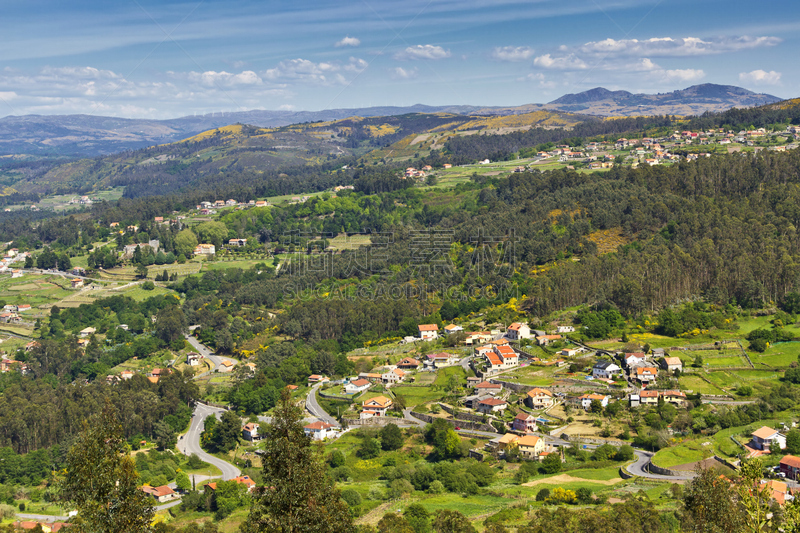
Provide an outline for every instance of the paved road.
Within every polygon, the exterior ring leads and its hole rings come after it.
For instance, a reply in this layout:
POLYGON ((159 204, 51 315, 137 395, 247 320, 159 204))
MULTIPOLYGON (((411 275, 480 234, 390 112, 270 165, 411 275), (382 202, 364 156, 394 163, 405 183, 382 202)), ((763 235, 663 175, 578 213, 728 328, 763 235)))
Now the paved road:
POLYGON ((202 377, 217 371, 224 359, 230 360, 235 365, 239 362, 229 357, 223 357, 214 355, 212 350, 197 340, 197 339, 190 335, 185 335, 185 339, 190 343, 193 348, 205 358, 209 360, 214 366, 210 371, 202 373, 195 377, 195 379, 202 377))
POLYGON ((205 419, 209 416, 215 416, 225 411, 222 409, 208 406, 204 404, 198 403, 195 408, 190 427, 187 433, 178 441, 178 449, 186 455, 197 454, 200 459, 217 467, 222 473, 223 480, 229 480, 239 476, 241 472, 237 467, 227 462, 217 458, 203 451, 200 445, 200 435, 202 432, 205 419))
POLYGON ((66 516, 41 515, 39 514, 16 513, 16 517, 19 519, 30 520, 42 522, 68 521, 68 517, 66 516))
POLYGON ((471 369, 469 364, 473 356, 471 355, 460 360, 460 364, 464 370, 465 372, 469 372, 471 369))
POLYGON ((317 384, 308 392, 305 405, 307 410, 315 417, 336 427, 341 426, 334 418, 327 414, 318 403, 316 397, 316 392, 321 386, 321 384, 317 384))
POLYGON ((637 460, 632 464, 627 466, 626 469, 632 474, 645 478, 669 481, 683 481, 692 479, 696 476, 694 472, 687 472, 686 475, 680 476, 670 476, 660 475, 647 471, 647 467, 648 466, 654 453, 641 450, 634 450, 637 460))

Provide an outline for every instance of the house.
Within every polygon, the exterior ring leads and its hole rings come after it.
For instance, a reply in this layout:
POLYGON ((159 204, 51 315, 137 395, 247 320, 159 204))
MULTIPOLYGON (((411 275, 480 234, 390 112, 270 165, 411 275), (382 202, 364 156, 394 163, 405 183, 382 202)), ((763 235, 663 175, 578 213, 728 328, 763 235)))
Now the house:
POLYGON ((164 218, 162 217, 155 217, 154 220, 155 223, 162 223, 164 222, 164 218))
POLYGON ((642 405, 657 405, 659 397, 659 392, 655 390, 643 390, 638 394, 639 398, 639 403, 642 405))
POLYGON ((517 444, 521 456, 526 459, 537 459, 545 450, 545 446, 544 439, 533 435, 527 435, 518 439, 517 444))
POLYGON ((486 414, 496 413, 500 413, 507 408, 508 404, 503 400, 495 398, 489 398, 480 401, 477 408, 478 412, 486 414))
POLYGON ((140 488, 144 493, 151 495, 158 503, 164 503, 178 498, 178 495, 170 487, 165 485, 157 487, 152 487, 148 485, 145 485, 140 488))
POLYGON ((206 255, 208 256, 215 255, 215 246, 212 244, 198 244, 194 251, 194 255, 206 255))
POLYGON ((589 410, 591 406, 592 401, 595 400, 599 401, 603 408, 607 407, 610 396, 606 396, 597 394, 585 394, 577 398, 577 404, 585 410, 589 410))
POLYGON ((573 357, 579 353, 581 349, 573 348, 565 348, 558 352, 559 355, 569 357, 573 357))
POLYGON ((335 429, 333 425, 323 421, 317 421, 304 426, 304 433, 313 440, 321 441, 331 436, 335 433, 335 429))
POLYGON ((262 200, 257 200, 259 201, 255 201, 255 206, 258 207, 267 207, 268 203, 266 201, 262 200))
POLYGON ((192 366, 198 366, 200 362, 201 357, 199 353, 193 352, 189 352, 187 355, 187 365, 192 366))
POLYGON ((84 280, 79 278, 75 279, 71 279, 71 286, 73 289, 80 288, 84 286, 84 280))
POLYGON ((309 386, 312 386, 313 384, 326 382, 330 380, 327 377, 322 375, 313 374, 308 377, 307 381, 309 386))
POLYGON ((241 476, 231 479, 239 484, 246 485, 248 494, 256 488, 256 484, 249 476, 245 475, 241 476))
POLYGON ((752 442, 754 448, 764 451, 769 451, 773 443, 777 443, 783 450, 786 446, 786 437, 777 430, 764 426, 752 433, 752 442))
POLYGON ((404 370, 415 370, 420 366, 421 362, 418 360, 413 358, 407 357, 396 364, 397 368, 404 370))
POLYGON ((82 337, 87 337, 92 335, 96 333, 96 328, 91 327, 87 327, 79 332, 79 336, 82 337))
POLYGON ((542 335, 536 337, 537 343, 541 346, 545 346, 552 342, 557 341, 562 339, 562 335, 542 335))
POLYGON ((538 428, 536 423, 536 419, 533 415, 523 412, 517 414, 512 423, 512 427, 515 431, 526 432, 535 432, 538 428))
POLYGON ((513 433, 507 433, 500 437, 492 440, 491 442, 500 450, 507 450, 516 447, 520 437, 513 433))
POLYGON ((501 369, 506 369, 516 367, 519 363, 519 358, 517 353, 510 346, 504 345, 494 346, 494 351, 501 360, 501 369))
POLYGON ((527 324, 523 323, 512 323, 508 328, 506 334, 507 337, 512 340, 516 340, 527 339, 531 337, 531 333, 530 328, 527 324))
POLYGON ((639 367, 635 369, 635 378, 643 384, 648 384, 656 381, 657 377, 658 369, 654 367, 639 367))
POLYGON ((227 373, 232 371, 234 366, 234 364, 231 360, 225 359, 223 359, 220 364, 221 365, 217 368, 217 372, 222 373, 227 373))
POLYGON ((557 333, 561 334, 564 333, 570 333, 575 331, 575 330, 574 326, 557 326, 557 333))
POLYGON ((41 346, 37 341, 31 341, 25 345, 25 351, 28 352, 32 350, 41 346))
POLYGON ((257 423, 250 422, 250 423, 245 424, 242 430, 242 438, 249 441, 253 441, 260 438, 258 431, 261 426, 257 423))
POLYGON ((645 354, 642 352, 631 352, 623 355, 625 365, 627 368, 631 368, 645 361, 645 354))
POLYGON ((798 473, 800 473, 800 458, 792 455, 786 455, 780 460, 779 467, 781 473, 785 474, 786 478, 792 480, 798 480, 798 473))
POLYGON ((382 373, 371 373, 363 372, 358 375, 358 379, 365 379, 373 383, 382 382, 382 373))
POLYGON ((494 384, 487 381, 486 380, 473 386, 477 394, 484 394, 495 395, 500 393, 503 388, 501 384, 494 384))
POLYGON ((490 332, 469 332, 465 340, 465 344, 468 345, 478 344, 488 342, 493 338, 490 332))
POLYGON ((403 381, 405 374, 403 370, 396 368, 385 373, 381 375, 381 381, 386 384, 394 384, 403 381))
POLYGON ((228 242, 229 246, 233 246, 240 247, 246 246, 247 243, 247 239, 230 239, 228 242))
POLYGON ((682 361, 677 357, 664 357, 662 360, 662 368, 673 374, 676 370, 680 372, 682 371, 682 361))
POLYGON ((12 278, 19 278, 23 276, 23 272, 21 270, 17 269, 16 269, 12 271, 12 278))
POLYGON ((684 405, 687 399, 685 393, 681 391, 670 390, 668 391, 662 391, 661 396, 665 402, 670 403, 677 405, 684 405))
POLYGON ((368 390, 372 383, 365 379, 359 379, 350 382, 345 385, 345 392, 348 394, 355 394, 368 390))
POLYGON ((426 340, 430 340, 438 338, 438 325, 434 324, 424 324, 418 326, 418 335, 420 339, 426 340))
POLYGON ((455 325, 456 324, 450 324, 444 327, 445 334, 449 334, 456 333, 462 331, 463 331, 463 327, 455 325))
POLYGON ((126 370, 124 370, 120 372, 120 378, 123 380, 128 380, 132 378, 134 374, 132 371, 126 370))
POLYGON ((362 403, 363 409, 361 414, 361 418, 379 417, 386 416, 386 412, 393 404, 392 400, 384 396, 377 396, 362 403))
POLYGON ((5 312, 0 314, 0 322, 5 323, 16 323, 22 320, 16 312, 5 312))
POLYGON ((545 389, 535 388, 526 393, 525 403, 531 408, 536 409, 542 409, 550 407, 554 404, 554 400, 553 393, 545 389))
POLYGON ((603 379, 613 379, 614 376, 621 373, 622 369, 612 361, 599 361, 592 367, 592 373, 593 377, 603 379))
POLYGON ((440 353, 428 354, 426 357, 427 360, 425 364, 430 367, 435 368, 440 368, 450 366, 458 362, 458 357, 452 354, 444 352, 438 352, 440 353))

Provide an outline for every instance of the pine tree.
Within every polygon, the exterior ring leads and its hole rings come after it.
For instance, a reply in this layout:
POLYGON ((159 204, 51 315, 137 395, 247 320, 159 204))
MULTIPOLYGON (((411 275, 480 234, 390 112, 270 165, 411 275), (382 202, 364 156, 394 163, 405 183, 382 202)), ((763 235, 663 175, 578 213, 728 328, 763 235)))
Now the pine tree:
POLYGON ((322 446, 312 444, 310 438, 305 435, 301 421, 303 416, 302 410, 292 401, 287 389, 283 389, 280 402, 276 408, 272 424, 267 427, 264 440, 267 444, 263 458, 263 471, 264 487, 259 489, 248 519, 239 529, 244 533, 268 532, 293 533, 351 533, 355 531, 347 504, 341 499, 339 491, 325 474, 326 467, 322 459, 322 446))
POLYGON ((150 533, 154 510, 149 496, 138 488, 139 479, 134 460, 130 457, 116 409, 107 401, 102 411, 84 424, 83 429, 67 456, 66 474, 59 484, 59 499, 67 505, 75 507, 78 511, 72 530, 78 533, 150 533))

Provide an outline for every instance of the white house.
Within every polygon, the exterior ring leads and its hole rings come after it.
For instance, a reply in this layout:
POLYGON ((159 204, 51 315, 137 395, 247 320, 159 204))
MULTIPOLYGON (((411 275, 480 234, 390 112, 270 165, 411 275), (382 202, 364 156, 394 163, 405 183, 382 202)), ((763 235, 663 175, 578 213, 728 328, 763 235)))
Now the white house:
POLYGON ((630 368, 635 366, 645 361, 645 354, 642 352, 633 352, 631 353, 627 353, 623 355, 626 367, 630 368))
POLYGON ((463 327, 454 324, 450 324, 444 327, 444 329, 446 334, 450 334, 458 332, 463 331, 463 327))
POLYGON ((195 352, 189 352, 187 355, 187 365, 191 366, 195 366, 199 365, 200 361, 200 354, 195 352))
POLYGON ((527 324, 523 323, 512 323, 508 328, 506 333, 506 337, 513 340, 527 339, 531 337, 531 332, 530 328, 527 324))
POLYGON ((405 372, 399 368, 395 368, 386 372, 381 375, 381 381, 386 384, 394 384, 403 381, 405 376, 405 372))
POLYGON ((752 441, 755 448, 761 450, 769 450, 773 443, 778 443, 778 444, 782 450, 786 447, 786 437, 776 430, 766 426, 764 426, 752 433, 752 441))
POLYGON ((371 386, 371 382, 365 379, 359 379, 350 382, 345 385, 345 392, 348 394, 354 394, 362 392, 366 390, 371 386))
POLYGON ((575 330, 574 326, 558 326, 557 329, 557 333, 561 334, 564 333, 570 333, 575 331, 575 330))
POLYGON ((486 414, 501 412, 507 408, 508 404, 503 400, 495 398, 489 398, 483 400, 478 404, 477 411, 486 414))
POLYGON ((592 371, 593 377, 603 379, 613 379, 614 376, 620 373, 622 369, 617 365, 610 361, 598 361, 593 367, 592 371))
POLYGON ((252 423, 252 422, 245 425, 242 430, 242 438, 246 440, 253 441, 259 439, 258 430, 260 426, 258 423, 252 423))
POLYGON ((418 335, 420 339, 426 340, 430 340, 438 338, 438 325, 434 324, 424 324, 418 326, 418 335))
POLYGON ((142 491, 151 496, 160 503, 164 503, 178 498, 178 495, 168 486, 152 487, 148 485, 141 486, 142 491))
POLYGON ((530 408, 537 409, 547 408, 553 405, 554 401, 553 393, 545 389, 535 388, 527 392, 525 402, 530 408))
POLYGON ((304 426, 304 433, 313 440, 321 441, 332 436, 335 432, 334 426, 324 421, 317 421, 304 426))
POLYGON ((637 380, 644 384, 652 383, 656 381, 658 372, 657 368, 653 367, 640 367, 635 369, 636 371, 635 376, 637 380))
POLYGON ((578 398, 579 404, 584 410, 589 410, 591 406, 592 400, 598 400, 604 408, 608 405, 609 396, 607 396, 596 394, 584 394, 578 398))

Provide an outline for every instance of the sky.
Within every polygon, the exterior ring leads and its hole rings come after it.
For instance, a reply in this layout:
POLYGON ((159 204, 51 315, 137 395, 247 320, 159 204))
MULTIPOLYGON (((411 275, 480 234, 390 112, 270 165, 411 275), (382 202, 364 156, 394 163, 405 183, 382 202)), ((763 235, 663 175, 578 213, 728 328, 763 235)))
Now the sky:
POLYGON ((4 0, 0 23, 0 115, 69 114, 165 119, 189 115, 257 109, 282 110, 315 110, 377 106, 438 105, 511 106, 552 101, 562 95, 599 87, 649 93, 668 92, 704 82, 733 85, 786 98, 800 96, 800 72, 797 52, 800 48, 800 1, 774 0, 760 5, 749 0, 399 0, 305 0, 294 2, 266 0, 114 0, 4 0))

